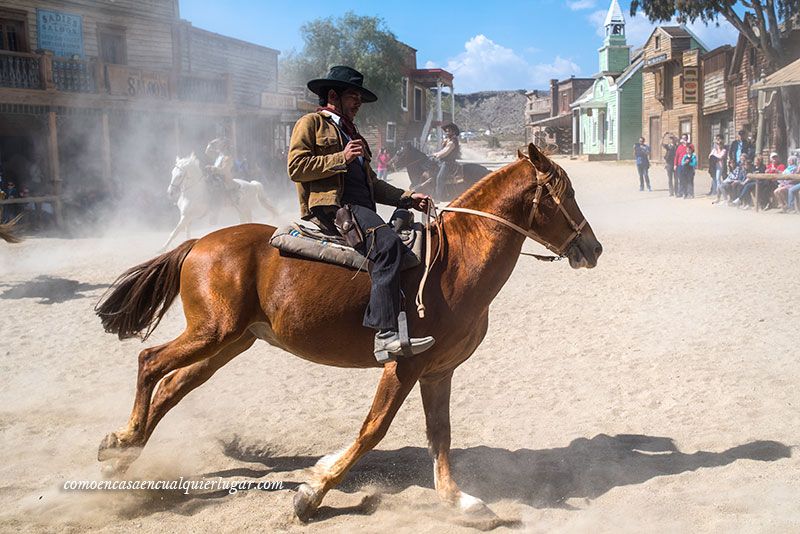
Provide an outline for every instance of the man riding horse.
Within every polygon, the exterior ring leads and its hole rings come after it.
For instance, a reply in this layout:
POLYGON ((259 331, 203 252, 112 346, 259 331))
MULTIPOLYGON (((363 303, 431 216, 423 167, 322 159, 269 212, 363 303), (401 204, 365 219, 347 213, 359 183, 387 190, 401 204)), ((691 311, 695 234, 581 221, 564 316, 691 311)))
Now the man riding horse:
POLYGON ((443 126, 444 140, 442 148, 431 155, 440 163, 440 168, 436 178, 436 198, 444 198, 444 190, 447 183, 454 181, 459 173, 459 165, 456 160, 461 157, 459 141, 460 130, 454 123, 450 123, 443 126))
POLYGON ((230 200, 235 202, 234 196, 236 192, 237 187, 234 181, 234 175, 235 163, 230 142, 226 137, 218 137, 209 142, 205 150, 205 154, 209 161, 213 161, 213 165, 206 165, 205 169, 207 175, 213 178, 221 187, 230 200))
MULTIPOLYGON (((362 103, 376 102, 378 96, 363 87, 363 74, 348 66, 333 66, 325 78, 311 80, 306 86, 319 97, 320 108, 299 119, 292 132, 287 164, 288 174, 297 186, 302 218, 313 222, 326 232, 347 234, 354 223, 364 239, 352 241, 356 250, 372 262, 370 300, 363 319, 363 326, 375 329, 374 353, 378 362, 394 361, 404 353, 397 325, 401 304, 400 275, 404 246, 399 237, 376 212, 376 202, 402 208, 412 207, 425 212, 432 200, 426 195, 400 189, 378 179, 370 164, 371 152, 367 142, 359 132, 353 121, 362 103)), ((428 337, 410 338, 410 352, 418 354, 432 347, 435 339, 428 337)))

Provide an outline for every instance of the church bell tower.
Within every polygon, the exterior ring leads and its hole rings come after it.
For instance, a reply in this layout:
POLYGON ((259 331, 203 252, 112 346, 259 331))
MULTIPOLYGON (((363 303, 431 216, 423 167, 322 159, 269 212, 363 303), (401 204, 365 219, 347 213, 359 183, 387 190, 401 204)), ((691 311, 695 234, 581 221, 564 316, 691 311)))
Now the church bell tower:
POLYGON ((612 0, 604 23, 605 31, 605 35, 603 45, 599 50, 599 62, 600 72, 619 73, 630 65, 630 46, 627 45, 625 34, 625 19, 621 8, 617 0, 612 0))

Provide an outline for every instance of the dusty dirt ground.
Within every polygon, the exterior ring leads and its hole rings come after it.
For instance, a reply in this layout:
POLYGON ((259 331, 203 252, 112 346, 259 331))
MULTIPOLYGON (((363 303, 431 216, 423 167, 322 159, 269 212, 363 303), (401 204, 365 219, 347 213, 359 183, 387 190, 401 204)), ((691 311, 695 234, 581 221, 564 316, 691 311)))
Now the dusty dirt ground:
MULTIPOLYGON (((574 271, 564 262, 549 265, 524 257, 492 306, 490 330, 481 348, 455 373, 452 405, 454 471, 464 490, 485 500, 501 519, 496 525, 473 523, 437 503, 425 439, 421 403, 417 390, 411 394, 383 442, 354 468, 340 488, 329 493, 314 521, 305 527, 291 515, 292 490, 319 457, 352 442, 370 403, 380 370, 344 370, 315 366, 258 342, 168 414, 126 479, 194 478, 284 481, 282 491, 201 492, 71 492, 61 489, 67 480, 100 480, 96 453, 101 437, 126 423, 132 401, 139 343, 105 334, 91 310, 109 282, 126 268, 155 254, 166 233, 121 231, 96 239, 31 238, 19 245, 0 244, 0 439, 4 453, 0 469, 0 531, 196 532, 201 530, 458 532, 493 526, 499 531, 518 529, 533 532, 787 532, 800 530, 800 464, 796 448, 800 435, 800 367, 797 272, 800 255, 800 217, 712 206, 709 199, 679 200, 667 197, 664 173, 653 169, 655 192, 640 194, 632 165, 559 160, 572 176, 579 203, 605 249, 596 270, 574 271)), ((183 318, 177 302, 148 344, 169 340, 182 330, 183 318)), ((706 178, 698 172, 697 192, 705 192, 706 178)), ((524 250, 541 251, 531 242, 524 250)))

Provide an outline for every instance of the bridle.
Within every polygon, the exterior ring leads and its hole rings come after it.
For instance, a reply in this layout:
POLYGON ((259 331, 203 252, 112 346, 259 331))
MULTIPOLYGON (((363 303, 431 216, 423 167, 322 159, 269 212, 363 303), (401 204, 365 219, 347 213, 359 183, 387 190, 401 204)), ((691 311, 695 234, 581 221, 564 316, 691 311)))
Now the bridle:
MULTIPOLYGON (((552 262, 563 259, 574 241, 580 237, 583 229, 587 223, 585 216, 580 223, 576 223, 563 205, 561 198, 557 195, 552 183, 554 172, 550 172, 545 180, 538 181, 527 225, 531 228, 541 203, 543 192, 546 190, 568 222, 574 232, 559 246, 555 246, 547 242, 530 230, 525 229, 514 223, 494 214, 473 209, 447 206, 438 208, 439 212, 452 212, 469 214, 489 219, 499 223, 539 243, 555 254, 555 256, 545 256, 527 253, 521 255, 531 256, 539 260, 552 262)), ((424 318, 425 307, 422 300, 424 286, 431 267, 438 258, 441 248, 444 221, 441 213, 437 213, 437 207, 431 203, 428 207, 426 226, 426 246, 425 269, 419 287, 416 300, 418 314, 420 318, 424 318), (436 254, 432 257, 431 243, 432 239, 431 222, 436 220, 439 239, 436 254)), ((529 158, 523 158, 533 166, 538 175, 538 171, 529 158)))
POLYGON ((185 191, 191 186, 187 182, 187 177, 189 174, 189 169, 187 168, 192 162, 187 162, 184 166, 179 166, 178 162, 173 167, 173 169, 177 168, 181 171, 177 175, 172 178, 170 183, 170 187, 178 190, 179 191, 185 191))

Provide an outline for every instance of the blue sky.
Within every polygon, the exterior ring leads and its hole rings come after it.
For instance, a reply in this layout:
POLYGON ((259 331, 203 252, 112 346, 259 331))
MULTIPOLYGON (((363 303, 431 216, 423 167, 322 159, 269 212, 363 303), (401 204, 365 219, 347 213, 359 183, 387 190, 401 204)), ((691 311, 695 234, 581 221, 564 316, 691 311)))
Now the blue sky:
MULTIPOLYGON (((418 67, 442 67, 454 73, 456 93, 486 90, 546 88, 550 78, 563 78, 572 75, 589 77, 597 72, 597 49, 602 41, 602 25, 611 0, 509 0, 496 2, 463 0, 389 2, 385 1, 341 0, 334 2, 294 2, 271 0, 228 0, 224 3, 196 0, 180 0, 181 17, 202 28, 280 50, 301 50, 303 45, 299 30, 302 23, 316 18, 338 16, 347 11, 381 17, 400 40, 417 49, 418 67)), ((735 42, 736 31, 724 21, 718 26, 696 23, 690 27, 710 48, 735 42)), ((639 47, 654 28, 642 15, 632 18, 628 14, 630 0, 620 0, 627 22, 628 43, 639 47)))

